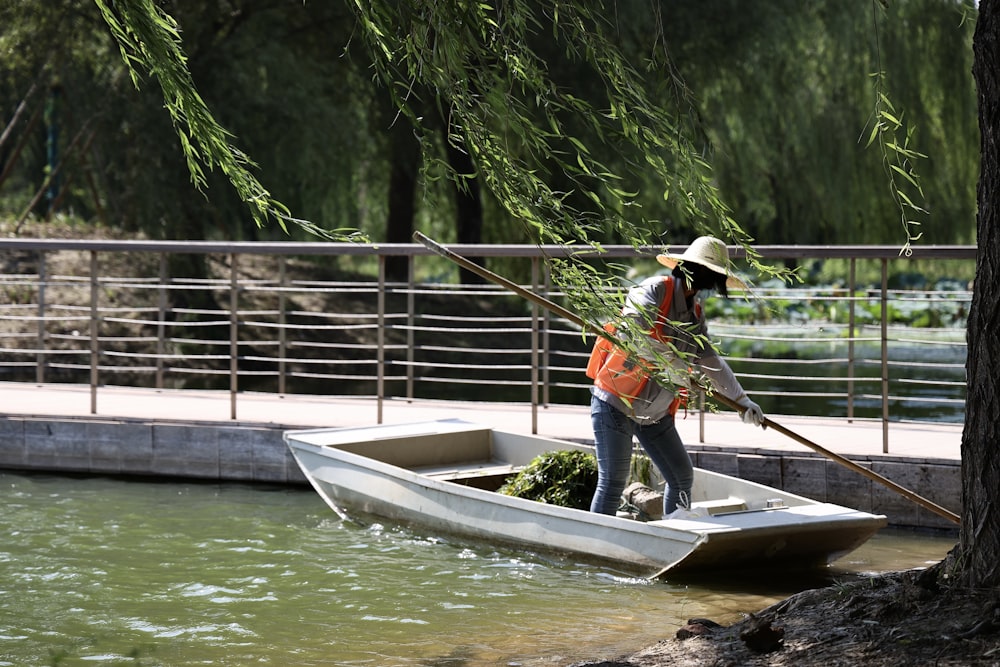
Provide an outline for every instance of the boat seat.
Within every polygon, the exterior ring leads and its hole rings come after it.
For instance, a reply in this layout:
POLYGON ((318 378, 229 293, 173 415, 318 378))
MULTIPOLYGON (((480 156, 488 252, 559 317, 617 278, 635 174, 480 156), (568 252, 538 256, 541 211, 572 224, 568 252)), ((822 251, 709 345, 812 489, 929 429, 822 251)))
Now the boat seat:
POLYGON ((747 503, 742 498, 732 497, 722 499, 715 499, 703 501, 697 501, 691 504, 694 509, 703 508, 711 515, 747 511, 748 509, 747 503))
POLYGON ((464 464, 453 464, 437 466, 414 468, 413 471, 426 477, 446 481, 483 477, 506 476, 519 472, 524 466, 515 466, 510 464, 495 462, 484 462, 480 461, 464 464))

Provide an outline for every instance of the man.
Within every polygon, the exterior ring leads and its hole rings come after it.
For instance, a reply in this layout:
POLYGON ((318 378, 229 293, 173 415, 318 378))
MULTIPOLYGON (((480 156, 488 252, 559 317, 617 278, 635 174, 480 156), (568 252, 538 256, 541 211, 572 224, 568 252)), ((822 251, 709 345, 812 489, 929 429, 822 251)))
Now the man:
POLYGON ((630 290, 619 323, 605 328, 611 335, 638 341, 640 359, 600 337, 591 356, 586 374, 593 379, 591 407, 599 474, 591 512, 615 514, 630 471, 633 437, 637 438, 667 484, 663 505, 664 516, 689 506, 694 467, 674 425, 674 417, 682 398, 682 388, 696 370, 709 379, 715 390, 732 399, 741 407, 743 421, 759 426, 765 418, 759 406, 750 400, 726 362, 718 356, 707 340, 707 329, 698 296, 714 289, 727 298, 729 287, 745 289, 746 285, 731 272, 726 245, 717 238, 706 236, 697 238, 682 255, 660 254, 656 260, 673 271, 670 276, 651 276, 630 290))

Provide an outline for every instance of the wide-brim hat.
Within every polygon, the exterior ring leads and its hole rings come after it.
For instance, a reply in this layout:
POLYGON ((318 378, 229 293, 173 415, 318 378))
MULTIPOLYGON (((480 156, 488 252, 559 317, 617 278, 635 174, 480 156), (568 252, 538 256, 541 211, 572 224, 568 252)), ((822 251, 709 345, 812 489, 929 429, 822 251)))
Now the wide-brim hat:
POLYGON ((657 256, 657 261, 661 264, 672 269, 679 263, 690 262, 696 263, 722 275, 726 276, 726 284, 728 288, 746 290, 747 286, 745 282, 733 274, 727 248, 724 242, 717 238, 709 236, 703 236, 695 239, 682 254, 663 253, 657 256))

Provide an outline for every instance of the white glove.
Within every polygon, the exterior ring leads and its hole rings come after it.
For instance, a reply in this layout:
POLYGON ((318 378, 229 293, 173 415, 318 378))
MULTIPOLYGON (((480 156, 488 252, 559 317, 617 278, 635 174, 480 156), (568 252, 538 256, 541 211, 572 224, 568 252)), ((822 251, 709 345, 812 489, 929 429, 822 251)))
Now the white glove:
POLYGON ((759 405, 751 401, 745 394, 737 403, 742 410, 741 418, 744 423, 760 426, 764 419, 764 415, 759 405))

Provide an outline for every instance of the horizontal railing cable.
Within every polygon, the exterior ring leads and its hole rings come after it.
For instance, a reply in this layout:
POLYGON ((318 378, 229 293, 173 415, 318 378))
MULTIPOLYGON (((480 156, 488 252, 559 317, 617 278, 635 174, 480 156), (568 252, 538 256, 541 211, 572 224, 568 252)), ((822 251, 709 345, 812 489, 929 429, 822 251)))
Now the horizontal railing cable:
MULTIPOLYGON (((392 256, 408 258, 416 275, 432 253, 414 244, 247 243, 0 239, 0 251, 38 259, 37 273, 16 262, 0 281, 7 303, 0 303, 0 380, 89 382, 94 406, 102 374, 128 385, 228 387, 234 405, 241 386, 257 391, 302 392, 412 400, 436 395, 539 404, 532 387, 544 382, 544 401, 587 404, 590 384, 584 373, 593 341, 577 325, 555 315, 537 313, 499 286, 389 280, 374 274, 324 279, 309 275, 311 262, 297 260, 325 255, 321 270, 332 276, 340 256, 374 264, 392 256), (169 254, 204 255, 206 275, 197 277, 169 275, 169 254)), ((972 299, 963 279, 929 284, 921 290, 850 283, 828 286, 757 286, 748 294, 734 291, 722 314, 710 316, 710 333, 750 393, 772 403, 765 408, 865 419, 908 420, 924 413, 920 406, 940 405, 932 411, 962 420, 965 379, 964 318, 972 299), (926 326, 904 325, 917 314, 926 326), (883 311, 894 321, 882 324, 883 311)), ((759 246, 764 261, 803 260, 895 261, 899 250, 885 246, 759 246)), ((468 256, 502 257, 513 264, 564 256, 566 249, 547 246, 457 246, 452 249, 468 256)), ((971 245, 915 248, 915 256, 974 268, 976 250, 971 245)), ((632 259, 659 251, 608 245, 605 257, 632 259)), ((608 298, 623 296, 628 284, 605 288, 608 298)), ((565 299, 565 291, 555 286, 545 293, 549 299, 565 299)), ((741 248, 731 248, 731 255, 741 262, 741 248)), ((439 266, 427 273, 441 277, 439 266)))

